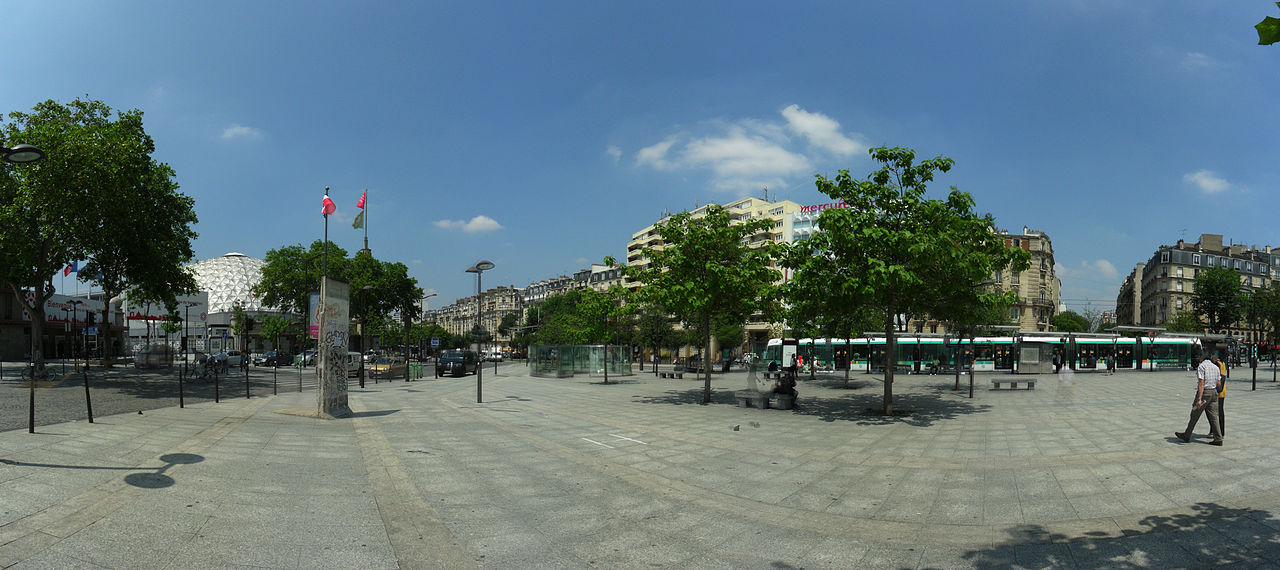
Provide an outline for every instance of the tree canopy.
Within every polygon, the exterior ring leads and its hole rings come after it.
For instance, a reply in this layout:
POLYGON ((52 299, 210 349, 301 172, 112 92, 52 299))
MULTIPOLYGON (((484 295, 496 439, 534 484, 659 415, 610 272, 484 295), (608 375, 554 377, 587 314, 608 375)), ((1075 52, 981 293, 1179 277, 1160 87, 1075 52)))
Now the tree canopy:
POLYGON ((1191 302, 1194 313, 1208 321, 1209 332, 1217 332, 1239 318, 1243 304, 1240 279, 1235 271, 1223 268, 1208 268, 1200 271, 1195 281, 1195 290, 1192 295, 1191 302))
MULTIPOLYGON (((938 172, 948 172, 955 162, 944 156, 917 162, 914 150, 882 147, 869 150, 872 158, 883 165, 864 180, 855 180, 847 170, 841 170, 833 181, 818 174, 816 182, 818 190, 847 207, 825 209, 817 220, 821 231, 801 244, 808 252, 791 249, 783 264, 796 270, 798 280, 803 272, 845 306, 873 306, 882 319, 887 355, 896 353, 895 316, 928 314, 943 321, 972 315, 976 308, 1008 302, 1008 296, 983 287, 998 269, 1026 269, 1030 255, 1018 248, 1007 247, 988 216, 975 214, 972 196, 953 188, 945 199, 925 199, 926 188, 938 172)), ((884 414, 893 414, 893 366, 885 366, 884 414)))
POLYGON ((1091 325, 1089 319, 1073 311, 1065 311, 1056 315, 1051 319, 1051 323, 1055 331, 1064 332, 1089 332, 1091 325))
POLYGON ((156 145, 143 126, 143 113, 137 109, 118 112, 99 100, 80 99, 64 104, 49 100, 37 104, 31 112, 12 112, 0 131, 0 144, 28 143, 39 147, 47 154, 41 162, 7 167, 0 179, 0 282, 9 287, 32 317, 32 356, 38 367, 43 360, 41 346, 45 303, 55 291, 51 277, 68 262, 90 260, 78 275, 103 287, 109 299, 129 288, 172 308, 176 294, 194 289, 194 280, 182 266, 193 257, 191 241, 196 235, 191 226, 196 222, 193 199, 179 193, 173 169, 151 157, 156 145), (28 304, 22 290, 35 291, 35 302, 28 304))
MULTIPOLYGON (((751 314, 768 310, 775 295, 773 283, 780 276, 769 261, 776 250, 770 241, 759 236, 775 229, 771 219, 737 219, 722 206, 710 205, 698 217, 689 212, 681 212, 653 226, 662 243, 659 247, 645 247, 642 252, 649 262, 648 266, 631 265, 624 268, 625 274, 643 285, 634 295, 641 306, 660 307, 676 316, 686 328, 697 331, 703 347, 709 348, 713 324, 742 324, 751 314)), ((710 366, 705 366, 703 404, 711 401, 711 383, 710 366)))

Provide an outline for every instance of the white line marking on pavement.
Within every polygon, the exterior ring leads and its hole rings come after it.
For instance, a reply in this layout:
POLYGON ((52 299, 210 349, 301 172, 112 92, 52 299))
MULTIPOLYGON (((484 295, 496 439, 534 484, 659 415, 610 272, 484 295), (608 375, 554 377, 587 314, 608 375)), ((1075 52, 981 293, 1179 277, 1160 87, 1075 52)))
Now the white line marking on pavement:
POLYGON ((607 448, 614 449, 614 447, 600 442, 583 437, 582 439, 591 443, 593 443, 607 448))
POLYGON ((642 441, 622 436, 614 434, 608 434, 611 436, 620 439, 638 443, 644 445, 648 445, 647 443, 642 441))

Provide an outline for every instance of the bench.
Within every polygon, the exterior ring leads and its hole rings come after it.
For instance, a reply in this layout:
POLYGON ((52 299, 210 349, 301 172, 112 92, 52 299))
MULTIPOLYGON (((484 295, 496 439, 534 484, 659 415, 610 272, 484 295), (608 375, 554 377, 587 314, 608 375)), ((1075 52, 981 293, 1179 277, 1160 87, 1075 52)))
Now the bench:
POLYGON ((670 378, 683 379, 683 372, 659 372, 659 376, 662 378, 670 378))
POLYGON ((1009 384, 1011 389, 1016 389, 1019 383, 1026 384, 1026 389, 1029 390, 1034 389, 1035 383, 1035 379, 1031 378, 999 378, 995 379, 992 379, 993 389, 999 389, 1001 384, 1009 384))
POLYGON ((780 394, 771 391, 739 390, 734 393, 735 399, 737 406, 747 408, 753 407, 761 409, 769 409, 771 400, 776 402, 775 408, 781 410, 791 410, 794 406, 794 397, 790 395, 780 394))

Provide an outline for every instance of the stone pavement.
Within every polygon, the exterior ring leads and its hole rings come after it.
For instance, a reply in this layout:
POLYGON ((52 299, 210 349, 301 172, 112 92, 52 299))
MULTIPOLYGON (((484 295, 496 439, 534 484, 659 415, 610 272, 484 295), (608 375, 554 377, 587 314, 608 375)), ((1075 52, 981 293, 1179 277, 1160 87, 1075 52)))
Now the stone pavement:
POLYGON ((872 375, 854 374, 848 389, 840 376, 801 379, 797 411, 734 408, 731 391, 746 386, 746 373, 715 375, 713 404, 701 406, 701 379, 665 380, 641 373, 604 386, 598 378, 534 379, 517 363, 484 375, 485 403, 475 403, 475 377, 377 385, 350 394, 355 418, 324 421, 276 412, 314 406, 315 392, 205 403, 40 427, 0 433, 0 567, 11 568, 638 568, 643 567, 736 568, 1255 567, 1280 565, 1280 430, 1274 422, 1280 391, 1267 370, 1251 392, 1247 370, 1234 370, 1227 399, 1226 447, 1211 447, 1203 436, 1186 445, 1172 436, 1185 425, 1195 382, 1190 372, 1040 375, 1035 390, 990 390, 990 374, 979 373, 973 400, 947 376, 897 376, 896 406, 911 413, 888 419, 866 411, 880 406, 884 384, 872 375))

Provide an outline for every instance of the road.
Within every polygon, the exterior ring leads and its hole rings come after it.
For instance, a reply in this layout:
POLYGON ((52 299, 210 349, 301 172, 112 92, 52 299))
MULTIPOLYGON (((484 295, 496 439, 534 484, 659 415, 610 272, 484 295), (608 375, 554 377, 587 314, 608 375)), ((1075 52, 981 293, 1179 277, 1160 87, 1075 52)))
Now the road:
MULTIPOLYGON (((204 379, 190 379, 180 382, 180 366, 169 369, 137 369, 130 366, 109 368, 90 367, 87 372, 80 371, 69 361, 65 364, 55 361, 48 366, 49 378, 36 384, 35 403, 36 425, 44 425, 88 419, 84 385, 87 375, 93 415, 99 417, 122 413, 133 413, 179 405, 180 398, 184 404, 234 398, 269 395, 275 392, 316 391, 317 379, 314 366, 301 369, 289 367, 274 368, 250 367, 247 372, 234 367, 228 374, 219 374, 215 383, 213 374, 204 379)), ((0 431, 26 429, 28 425, 30 398, 30 385, 19 378, 20 362, 4 362, 0 382, 0 431)), ((423 369, 428 377, 433 373, 432 365, 426 364, 423 369)), ((357 378, 349 379, 350 389, 358 389, 357 378)), ((365 382, 374 383, 375 379, 369 378, 365 382)))

